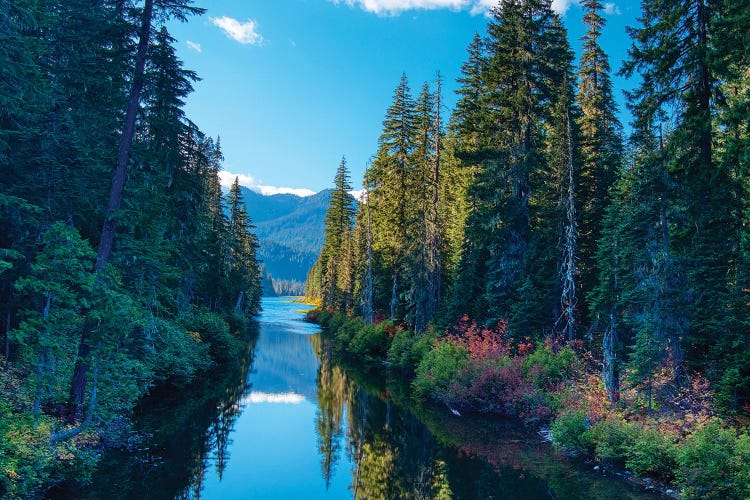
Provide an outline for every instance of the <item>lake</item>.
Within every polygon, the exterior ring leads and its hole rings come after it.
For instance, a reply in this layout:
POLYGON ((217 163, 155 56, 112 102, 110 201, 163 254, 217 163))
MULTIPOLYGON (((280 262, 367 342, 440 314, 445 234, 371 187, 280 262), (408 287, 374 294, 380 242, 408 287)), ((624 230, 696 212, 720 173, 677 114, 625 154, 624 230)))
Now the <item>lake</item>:
POLYGON ((93 476, 92 485, 77 496, 84 498, 322 499, 377 498, 503 499, 566 498, 608 499, 655 498, 617 477, 600 475, 591 465, 569 460, 532 431, 504 419, 452 415, 447 409, 416 405, 408 399, 408 386, 397 377, 385 378, 385 368, 368 372, 338 364, 316 325, 303 322, 303 305, 286 298, 264 298, 263 311, 250 333, 246 357, 203 378, 199 383, 184 390, 155 392, 138 408, 134 429, 142 437, 129 448, 109 451, 93 476))

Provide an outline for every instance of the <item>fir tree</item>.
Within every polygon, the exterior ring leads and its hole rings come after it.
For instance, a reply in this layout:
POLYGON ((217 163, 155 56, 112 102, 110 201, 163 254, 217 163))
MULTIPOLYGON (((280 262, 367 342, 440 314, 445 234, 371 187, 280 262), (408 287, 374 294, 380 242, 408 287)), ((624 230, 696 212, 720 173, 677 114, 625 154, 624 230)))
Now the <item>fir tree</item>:
POLYGON ((407 224, 414 219, 410 202, 410 181, 412 166, 412 157, 415 147, 415 110, 406 75, 402 75, 401 80, 394 93, 392 105, 388 108, 383 124, 383 131, 379 139, 379 150, 365 175, 368 186, 373 243, 375 305, 377 309, 385 308, 392 319, 403 314, 403 305, 400 298, 404 291, 406 280, 405 253, 407 246, 407 224))
POLYGON ((342 158, 334 178, 334 190, 331 195, 325 219, 325 240, 320 257, 320 265, 322 276, 323 306, 339 309, 351 304, 352 288, 351 250, 352 228, 355 213, 352 196, 348 193, 351 191, 350 177, 346 163, 346 159, 342 158))

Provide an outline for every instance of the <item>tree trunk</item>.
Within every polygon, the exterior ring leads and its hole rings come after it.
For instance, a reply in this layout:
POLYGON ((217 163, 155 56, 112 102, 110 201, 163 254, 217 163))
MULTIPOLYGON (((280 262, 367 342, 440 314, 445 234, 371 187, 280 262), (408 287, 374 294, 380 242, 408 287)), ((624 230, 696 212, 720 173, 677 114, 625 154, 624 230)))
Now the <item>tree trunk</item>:
POLYGON ((366 324, 372 324, 374 320, 373 293, 373 263, 371 226, 370 219, 369 192, 365 189, 366 226, 366 249, 367 267, 363 289, 363 319, 366 324))
POLYGON ((4 355, 6 360, 9 360, 9 350, 10 340, 9 335, 11 328, 11 312, 9 307, 6 313, 6 321, 4 349, 4 355))
POLYGON ((93 369, 92 380, 92 387, 86 414, 86 416, 83 421, 79 426, 58 433, 53 431, 50 436, 50 442, 54 444, 60 441, 74 437, 79 434, 89 426, 93 419, 93 414, 97 400, 98 386, 98 364, 95 364, 93 369))
POLYGON ((121 206, 122 196, 127 175, 127 169, 132 142, 135 132, 136 121, 144 79, 144 71, 150 37, 154 0, 145 0, 142 22, 136 56, 136 62, 126 115, 119 144, 116 169, 113 176, 111 189, 98 249, 95 270, 99 271, 106 266, 111 255, 117 223, 115 218, 116 212, 121 206))
MULTIPOLYGON (((109 199, 99 243, 94 271, 99 272, 108 264, 112 251, 117 224, 115 216, 121 205, 123 192, 127 175, 127 169, 132 142, 134 136, 137 114, 140 104, 140 98, 144 80, 144 71, 150 37, 154 0, 145 0, 133 77, 126 115, 119 144, 116 169, 113 175, 109 199)), ((88 343, 88 329, 85 324, 79 347, 78 355, 72 379, 70 395, 71 402, 74 406, 76 414, 85 397, 86 379, 88 368, 87 358, 90 352, 90 347, 88 343)))
MULTIPOLYGON (((40 341, 40 350, 36 373, 36 381, 37 385, 34 399, 32 407, 32 413, 34 416, 35 425, 37 425, 41 409, 41 402, 43 394, 44 370, 48 361, 49 347, 46 345, 49 340, 49 326, 44 328, 40 341)), ((48 293, 45 301, 45 305, 43 311, 43 320, 46 321, 49 316, 54 293, 48 293)))
POLYGON ((603 343, 603 360, 602 377, 606 392, 610 402, 615 403, 619 400, 619 370, 617 362, 616 350, 617 340, 617 327, 614 312, 610 316, 609 323, 604 334, 603 343))
POLYGON ((396 313, 397 299, 397 276, 398 274, 396 270, 394 270, 392 278, 392 292, 390 304, 390 321, 394 321, 396 313))
POLYGON ((431 210, 428 222, 428 304, 424 323, 430 323, 440 306, 441 286, 441 272, 440 249, 442 241, 439 225, 439 197, 441 154, 441 131, 442 127, 441 116, 441 97, 442 83, 439 71, 437 77, 436 100, 436 109, 434 129, 435 137, 435 158, 432 181, 433 187, 431 210))
POLYGON ((562 289, 561 304, 565 321, 564 331, 568 341, 574 341, 576 336, 575 326, 576 286, 575 282, 576 234, 576 217, 574 193, 574 169, 572 135, 570 117, 568 112, 567 117, 568 161, 568 176, 567 183, 568 190, 565 205, 567 213, 567 224, 565 230, 565 244, 563 254, 562 277, 562 289))
POLYGON ((244 291, 240 291, 240 292, 236 301, 235 306, 235 311, 240 313, 242 304, 244 297, 244 291))
POLYGON ((88 342, 88 332, 89 322, 84 322, 84 329, 78 351, 78 355, 71 382, 70 399, 70 403, 72 406, 72 416, 76 419, 80 417, 80 410, 85 400, 86 382, 87 373, 89 368, 88 359, 91 348, 88 342))

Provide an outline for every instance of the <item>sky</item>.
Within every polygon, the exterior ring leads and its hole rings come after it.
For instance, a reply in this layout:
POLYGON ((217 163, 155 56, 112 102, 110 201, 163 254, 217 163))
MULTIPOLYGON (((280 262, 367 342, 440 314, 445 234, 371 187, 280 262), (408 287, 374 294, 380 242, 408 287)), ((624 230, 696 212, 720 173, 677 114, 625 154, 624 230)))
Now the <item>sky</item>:
MULTIPOLYGON (((229 183, 238 175, 242 184, 266 195, 284 192, 306 195, 331 187, 338 163, 345 155, 355 191, 360 187, 366 165, 376 150, 384 116, 403 72, 415 97, 425 82, 433 85, 439 70, 444 82, 445 121, 456 101, 456 80, 467 57, 466 48, 476 32, 486 35, 487 13, 497 0, 196 0, 195 5, 208 9, 204 15, 168 27, 178 41, 178 54, 186 68, 197 72, 201 79, 186 102, 186 114, 205 134, 220 138, 225 159, 222 183, 229 183)), ((625 25, 636 26, 640 9, 638 0, 605 0, 607 25, 600 41, 615 71, 626 56, 630 42, 625 32, 625 25)), ((553 7, 562 14, 574 50, 580 55, 580 39, 585 29, 577 0, 554 0, 553 7)), ((613 76, 624 123, 630 121, 620 91, 633 85, 613 76)))

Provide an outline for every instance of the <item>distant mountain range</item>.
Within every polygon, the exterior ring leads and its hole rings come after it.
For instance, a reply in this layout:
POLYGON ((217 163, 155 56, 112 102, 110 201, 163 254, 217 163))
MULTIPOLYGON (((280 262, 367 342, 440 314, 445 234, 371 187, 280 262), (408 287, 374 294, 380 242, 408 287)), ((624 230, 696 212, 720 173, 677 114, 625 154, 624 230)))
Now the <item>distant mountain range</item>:
POLYGON ((264 294, 269 295, 303 295, 307 273, 314 263, 322 247, 324 239, 324 221, 332 190, 325 190, 308 197, 302 197, 290 194, 264 195, 243 187, 242 194, 249 214, 255 226, 260 245, 259 256, 264 265, 264 294))

